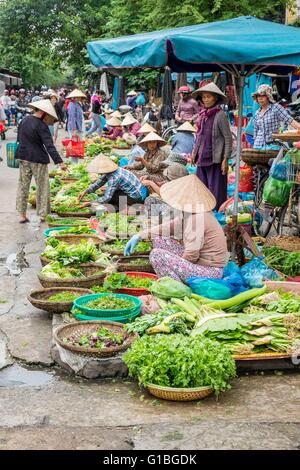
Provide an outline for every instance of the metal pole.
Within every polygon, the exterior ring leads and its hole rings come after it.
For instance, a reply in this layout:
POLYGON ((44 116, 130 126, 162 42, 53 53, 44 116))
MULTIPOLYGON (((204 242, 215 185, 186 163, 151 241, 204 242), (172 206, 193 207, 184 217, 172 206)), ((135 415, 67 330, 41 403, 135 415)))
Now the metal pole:
POLYGON ((237 141, 236 163, 235 170, 235 191, 234 195, 233 218, 233 224, 237 223, 238 204, 239 192, 240 168, 241 155, 242 143, 242 128, 243 98, 243 94, 245 81, 245 77, 242 75, 240 75, 237 80, 239 84, 238 112, 238 118, 237 141))

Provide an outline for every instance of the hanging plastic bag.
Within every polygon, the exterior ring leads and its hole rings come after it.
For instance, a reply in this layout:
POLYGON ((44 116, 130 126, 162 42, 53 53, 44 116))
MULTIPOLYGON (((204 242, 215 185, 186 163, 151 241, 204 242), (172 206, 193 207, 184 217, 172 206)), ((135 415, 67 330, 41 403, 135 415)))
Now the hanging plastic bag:
POLYGON ((265 279, 269 280, 273 280, 278 279, 279 275, 274 270, 270 268, 263 262, 263 258, 254 257, 241 268, 241 273, 244 279, 248 286, 252 288, 257 287, 262 287, 265 279))
POLYGON ((73 136, 71 140, 69 139, 62 142, 65 147, 66 145, 66 157, 71 157, 84 158, 84 141, 81 141, 79 137, 77 136, 73 136))
POLYGON ((240 167, 240 172, 239 191, 242 192, 249 192, 253 191, 253 170, 249 165, 245 164, 240 167))
POLYGON ((269 177, 264 186, 263 194, 263 198, 264 202, 268 203, 275 207, 282 207, 286 205, 289 199, 290 190, 291 190, 293 183, 288 181, 281 181, 270 176, 269 177))

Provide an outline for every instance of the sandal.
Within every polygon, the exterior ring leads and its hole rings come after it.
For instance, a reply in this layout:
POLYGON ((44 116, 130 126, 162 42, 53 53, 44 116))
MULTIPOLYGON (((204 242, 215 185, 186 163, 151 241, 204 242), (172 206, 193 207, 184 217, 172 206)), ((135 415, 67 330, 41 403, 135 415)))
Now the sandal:
POLYGON ((19 220, 20 225, 21 224, 26 223, 31 221, 26 217, 25 219, 19 220))

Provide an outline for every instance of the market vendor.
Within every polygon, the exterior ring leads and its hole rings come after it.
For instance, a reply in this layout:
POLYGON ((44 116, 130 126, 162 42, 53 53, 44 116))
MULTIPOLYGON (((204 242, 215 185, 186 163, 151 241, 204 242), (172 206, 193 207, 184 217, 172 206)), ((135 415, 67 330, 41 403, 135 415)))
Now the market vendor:
POLYGON ((197 132, 195 144, 192 154, 191 162, 197 164, 197 175, 200 179, 212 193, 216 199, 216 211, 227 200, 227 184, 228 160, 231 156, 232 148, 232 137, 229 122, 226 114, 219 106, 227 102, 226 96, 214 83, 210 83, 193 92, 195 95, 199 95, 204 108, 199 112, 199 116, 196 124, 197 128, 197 132))
POLYGON ((163 181, 163 167, 160 163, 166 159, 166 153, 159 149, 166 144, 165 140, 155 133, 151 132, 147 136, 143 138, 139 144, 139 146, 146 150, 144 156, 139 156, 135 157, 135 163, 126 167, 127 169, 131 171, 139 178, 146 176, 150 180, 156 182, 163 181))
POLYGON ((142 184, 148 188, 150 193, 149 195, 145 200, 145 212, 149 217, 162 215, 168 213, 170 207, 166 203, 162 201, 161 196, 161 187, 168 182, 181 178, 188 175, 188 171, 185 166, 179 163, 174 163, 169 165, 163 172, 164 180, 155 184, 153 181, 147 180, 147 176, 141 178, 142 184))
POLYGON ((124 119, 121 124, 125 133, 130 135, 137 136, 138 131, 140 130, 141 126, 137 119, 135 119, 133 115, 129 113, 127 114, 126 114, 124 119))
POLYGON ((106 125, 110 130, 102 135, 103 138, 106 138, 114 141, 122 137, 123 131, 123 130, 120 119, 116 117, 111 117, 106 123, 106 125))
POLYGON ((228 263, 228 256, 226 239, 223 231, 212 211, 216 203, 215 198, 196 175, 189 175, 163 185, 160 190, 162 200, 175 209, 180 211, 180 215, 173 220, 146 230, 132 237, 127 244, 124 253, 125 257, 131 255, 139 240, 143 238, 153 238, 153 249, 150 255, 150 261, 157 275, 161 276, 169 276, 177 280, 185 282, 189 277, 194 276, 213 278, 222 278, 224 266, 228 263), (170 236, 182 240, 181 244, 170 236))
POLYGON ((195 137, 196 129, 193 125, 186 121, 185 123, 178 127, 176 134, 172 136, 171 141, 172 148, 171 151, 172 154, 185 155, 191 155, 195 142, 195 137))
POLYGON ((129 158, 128 164, 131 165, 136 162, 135 161, 135 157, 142 157, 145 155, 145 151, 139 144, 139 143, 145 136, 151 132, 156 132, 155 130, 150 124, 146 123, 138 130, 137 135, 137 141, 133 148, 132 149, 129 158))
POLYGON ((260 106, 255 115, 253 120, 254 128, 254 143, 253 147, 257 149, 273 148, 270 145, 272 141, 272 133, 279 133, 282 124, 287 126, 289 125, 296 129, 300 132, 300 124, 294 120, 287 110, 273 100, 272 88, 269 85, 263 84, 258 87, 256 92, 251 95, 260 106))
POLYGON ((20 216, 19 223, 25 223, 29 221, 26 214, 27 210, 29 191, 31 182, 33 175, 37 188, 37 202, 36 209, 41 221, 44 221, 45 217, 50 211, 50 189, 48 171, 49 155, 54 163, 60 166, 60 168, 65 170, 67 168, 54 145, 50 131, 49 126, 59 119, 51 102, 48 98, 27 105, 35 110, 33 115, 28 115, 21 121, 18 131, 18 139, 19 145, 16 153, 16 157, 19 161, 19 180, 16 206, 20 216))
MULTIPOLYGON (((88 167, 89 173, 100 174, 100 178, 94 183, 90 185, 88 189, 82 192, 79 196, 78 200, 81 201, 86 194, 92 193, 105 186, 105 190, 104 195, 98 198, 98 203, 110 203, 118 208, 119 206, 119 199, 122 195, 127 197, 127 205, 142 204, 148 194, 148 190, 133 173, 123 168, 119 168, 117 164, 113 162, 110 158, 104 155, 100 155, 95 158, 88 167)), ((82 205, 86 205, 90 203, 85 203, 82 205)))

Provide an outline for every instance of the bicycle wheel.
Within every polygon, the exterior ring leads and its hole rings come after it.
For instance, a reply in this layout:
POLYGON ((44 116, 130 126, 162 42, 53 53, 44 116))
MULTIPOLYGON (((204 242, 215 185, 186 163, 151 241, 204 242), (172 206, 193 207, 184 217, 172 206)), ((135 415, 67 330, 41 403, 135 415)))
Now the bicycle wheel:
POLYGON ((162 138, 167 141, 176 133, 176 130, 177 126, 171 126, 167 128, 162 134, 162 138))
POLYGON ((268 170, 267 172, 260 177, 260 172, 259 174, 258 183, 257 187, 255 191, 254 204, 256 207, 260 207, 262 203, 263 198, 263 194, 264 186, 268 178, 269 174, 268 170))
POLYGON ((297 189, 292 196, 292 200, 289 210, 289 203, 281 209, 279 219, 277 231, 279 235, 294 236, 300 236, 300 189, 297 189))

